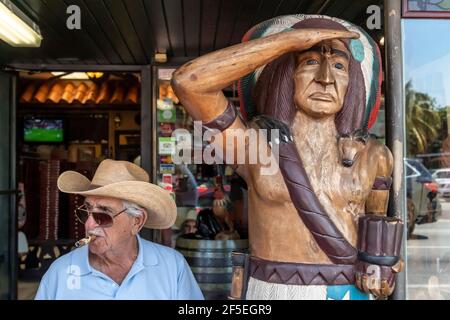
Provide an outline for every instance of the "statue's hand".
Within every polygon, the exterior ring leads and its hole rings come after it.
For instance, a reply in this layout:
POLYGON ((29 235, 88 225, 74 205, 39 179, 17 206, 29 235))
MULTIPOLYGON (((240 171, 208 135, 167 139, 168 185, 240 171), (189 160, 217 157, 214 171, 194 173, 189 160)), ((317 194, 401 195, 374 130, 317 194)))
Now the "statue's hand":
POLYGON ((337 39, 354 39, 359 38, 359 34, 356 32, 346 31, 327 29, 295 29, 295 30, 287 32, 297 40, 293 42, 294 46, 294 50, 299 51, 307 50, 315 45, 320 42, 328 40, 337 39))
POLYGON ((403 262, 400 256, 403 236, 403 223, 400 219, 393 217, 387 217, 369 214, 360 217, 358 223, 358 239, 357 243, 358 257, 355 266, 356 286, 364 292, 373 294, 376 298, 385 298, 392 294, 395 287, 396 274, 402 271, 403 267, 403 262))
POLYGON ((402 271, 404 263, 400 259, 399 262, 392 267, 376 265, 361 261, 356 262, 356 286, 362 291, 374 295, 377 299, 382 299, 386 298, 392 294, 395 288, 396 274, 402 271))

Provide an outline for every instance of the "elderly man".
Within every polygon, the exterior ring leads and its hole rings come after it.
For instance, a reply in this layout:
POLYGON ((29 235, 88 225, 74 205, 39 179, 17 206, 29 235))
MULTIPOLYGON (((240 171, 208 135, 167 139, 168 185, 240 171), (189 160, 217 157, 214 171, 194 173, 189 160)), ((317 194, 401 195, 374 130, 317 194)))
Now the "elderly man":
POLYGON ((145 240, 139 237, 139 231, 144 227, 155 229, 169 228, 176 220, 176 204, 168 192, 157 186, 149 183, 149 176, 143 169, 129 162, 106 160, 99 165, 92 182, 77 172, 70 171, 62 174, 58 180, 58 187, 62 192, 86 196, 84 205, 76 210, 76 216, 85 226, 87 238, 86 245, 56 260, 42 279, 36 299, 62 299, 66 300, 99 299, 182 299, 186 300, 203 299, 202 294, 184 257, 174 250, 145 240))

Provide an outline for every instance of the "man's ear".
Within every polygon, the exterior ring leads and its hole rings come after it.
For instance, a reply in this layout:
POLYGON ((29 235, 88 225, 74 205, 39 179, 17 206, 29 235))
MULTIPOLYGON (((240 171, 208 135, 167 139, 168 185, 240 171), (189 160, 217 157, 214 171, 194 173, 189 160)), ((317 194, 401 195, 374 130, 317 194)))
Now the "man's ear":
POLYGON ((146 221, 148 217, 146 210, 141 210, 142 214, 138 216, 134 217, 133 222, 133 231, 137 233, 139 233, 145 224, 146 221))

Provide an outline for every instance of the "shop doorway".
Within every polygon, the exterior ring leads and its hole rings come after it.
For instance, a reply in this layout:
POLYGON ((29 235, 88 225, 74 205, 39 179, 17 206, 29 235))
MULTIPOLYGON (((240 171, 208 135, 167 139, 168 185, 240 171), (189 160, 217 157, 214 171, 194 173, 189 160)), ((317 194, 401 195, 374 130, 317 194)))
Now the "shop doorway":
POLYGON ((59 192, 57 186, 57 178, 64 171, 75 170, 91 179, 100 161, 105 159, 126 160, 141 164, 141 74, 130 72, 20 72, 18 77, 17 98, 17 117, 15 122, 16 150, 17 182, 22 188, 22 221, 14 231, 19 234, 18 291, 18 299, 33 299, 41 279, 53 261, 59 257, 71 251, 75 242, 84 236, 84 226, 77 221, 73 213, 75 209, 83 203, 83 197, 66 195, 59 192))

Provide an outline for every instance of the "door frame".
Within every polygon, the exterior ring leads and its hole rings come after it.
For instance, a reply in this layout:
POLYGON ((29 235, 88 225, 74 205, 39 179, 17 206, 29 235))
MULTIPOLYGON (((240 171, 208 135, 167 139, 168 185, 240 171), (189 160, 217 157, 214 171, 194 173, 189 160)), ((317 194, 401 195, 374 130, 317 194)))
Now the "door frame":
POLYGON ((9 146, 1 146, 1 148, 7 152, 9 156, 9 171, 7 188, 0 191, 0 195, 3 196, 9 197, 9 219, 7 228, 8 236, 8 249, 5 253, 8 264, 8 277, 9 281, 8 286, 7 299, 17 299, 17 277, 18 273, 17 236, 17 214, 16 210, 18 194, 16 176, 17 178, 16 165, 16 117, 17 99, 16 95, 17 85, 17 72, 7 72, 1 71, 1 73, 9 78, 9 86, 6 87, 5 95, 9 96, 8 124, 9 132, 9 146))

